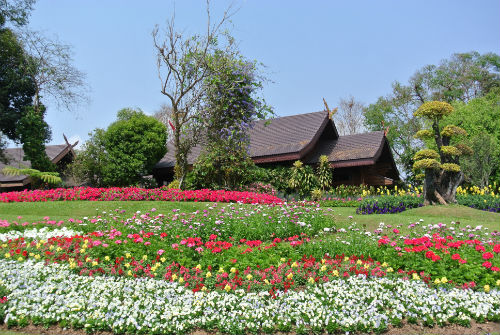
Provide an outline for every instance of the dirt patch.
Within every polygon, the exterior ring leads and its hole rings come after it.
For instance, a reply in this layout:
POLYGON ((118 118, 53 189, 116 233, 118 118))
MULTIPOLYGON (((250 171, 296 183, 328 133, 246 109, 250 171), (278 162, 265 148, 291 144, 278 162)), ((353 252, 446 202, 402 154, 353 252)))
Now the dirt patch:
MULTIPOLYGON (((444 327, 436 327, 432 328, 411 324, 404 324, 401 328, 390 327, 388 331, 383 333, 385 335, 484 335, 488 334, 493 335, 500 335, 500 322, 477 323, 473 319, 471 322, 471 327, 464 327, 456 325, 452 325, 444 327)), ((0 325, 0 331, 20 332, 20 334, 39 335, 89 335, 85 330, 64 329, 57 326, 53 326, 47 327, 30 325, 22 328, 16 327, 8 329, 6 325, 0 325)), ((196 330, 190 333, 192 335, 213 335, 218 333, 216 332, 209 332, 202 330, 196 330)), ((99 335, 112 335, 112 332, 104 332, 100 331, 92 334, 99 335)), ((286 333, 286 334, 295 335, 295 332, 286 333)), ((275 334, 285 334, 280 332, 279 332, 275 334)))

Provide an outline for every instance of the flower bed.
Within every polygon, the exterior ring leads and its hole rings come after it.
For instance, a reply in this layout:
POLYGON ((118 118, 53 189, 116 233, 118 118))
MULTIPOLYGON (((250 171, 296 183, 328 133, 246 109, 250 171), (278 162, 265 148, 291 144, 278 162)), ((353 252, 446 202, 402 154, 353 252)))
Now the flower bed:
POLYGON ((470 321, 498 320, 500 309, 500 249, 499 234, 480 227, 461 227, 457 224, 424 224, 418 221, 406 227, 392 227, 382 224, 373 232, 366 231, 354 223, 344 228, 335 227, 331 211, 311 203, 282 203, 269 205, 207 204, 206 209, 183 213, 177 210, 164 214, 155 212, 128 214, 119 209, 93 217, 53 224, 49 217, 33 225, 4 224, 0 229, 0 319, 12 326, 32 323, 45 325, 58 324, 64 327, 84 328, 88 331, 111 330, 117 333, 179 333, 202 330, 234 333, 291 332, 299 333, 346 331, 383 332, 388 326, 411 322, 429 326, 451 324, 469 325, 470 321))
POLYGON ((360 204, 356 211, 357 214, 391 214, 403 212, 407 209, 415 208, 423 206, 423 198, 419 196, 407 195, 401 196, 388 196, 365 198, 360 204))
POLYGON ((77 187, 68 189, 62 188, 47 190, 29 190, 0 193, 0 202, 34 202, 57 201, 72 201, 76 200, 97 201, 184 201, 207 202, 230 202, 253 203, 270 204, 283 202, 280 198, 272 195, 249 192, 245 192, 218 190, 190 190, 184 191, 177 189, 165 189, 161 188, 153 189, 145 189, 132 187, 124 188, 103 188, 77 187))

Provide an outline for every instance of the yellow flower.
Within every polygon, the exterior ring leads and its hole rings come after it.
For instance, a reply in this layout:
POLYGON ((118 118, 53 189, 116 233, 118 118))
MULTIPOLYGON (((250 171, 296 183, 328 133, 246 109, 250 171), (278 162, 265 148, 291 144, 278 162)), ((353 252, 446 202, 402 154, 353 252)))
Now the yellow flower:
POLYGON ((203 286, 201 289, 201 291, 205 292, 207 290, 206 286, 203 286))
POLYGON ((53 250, 54 248, 53 244, 52 246, 51 244, 49 247, 49 250, 53 250))
POLYGON ((34 255, 33 251, 32 253, 31 251, 29 254, 30 257, 33 257, 34 255))
POLYGON ((334 270, 332 273, 333 276, 337 277, 339 274, 338 270, 334 270))
POLYGON ((371 266, 367 263, 367 264, 364 265, 364 268, 367 269, 371 266))
POLYGON ((6 248, 7 246, 8 245, 4 243, 3 245, 2 243, 2 248, 6 248))
POLYGON ((178 276, 174 273, 172 276, 172 279, 173 281, 177 280, 178 276))
POLYGON ((500 286, 500 279, 496 281, 496 285, 499 286, 500 286))
POLYGON ((414 280, 419 280, 420 278, 418 274, 417 273, 413 273, 412 277, 413 277, 414 280))
POLYGON ((219 273, 223 273, 224 271, 223 267, 220 267, 218 271, 219 273))
POLYGON ((308 281, 310 284, 314 284, 315 282, 314 278, 312 277, 311 276, 308 280, 308 281))
POLYGON ((230 270, 231 273, 234 273, 238 270, 236 268, 232 267, 230 270))
POLYGON ((448 282, 447 278, 446 277, 442 277, 441 280, 442 283, 444 284, 448 282))
POLYGON ((38 260, 42 257, 38 254, 37 254, 33 257, 38 260))
POLYGON ((225 291, 228 292, 231 290, 231 286, 227 284, 226 285, 224 288, 225 291))
POLYGON ((324 264, 320 269, 320 271, 325 271, 327 268, 324 264))
POLYGON ((270 284, 269 280, 267 279, 264 280, 264 281, 266 284, 270 284))
POLYGON ((439 278, 436 278, 434 282, 436 284, 440 284, 441 282, 439 278))
POLYGON ((384 267, 388 267, 388 264, 385 262, 380 266, 384 267))
POLYGON ((324 258, 323 260, 322 258, 321 263, 324 264, 326 260, 324 258))
POLYGON ((97 261, 93 261, 92 264, 93 266, 97 266, 98 264, 98 262, 97 261))
POLYGON ((349 257, 346 256, 344 259, 345 262, 349 261, 349 257))
POLYGON ((202 267, 199 263, 195 268, 199 270, 201 270, 202 267))
POLYGON ((125 256, 126 258, 130 258, 131 256, 131 254, 130 253, 126 253, 125 256))
POLYGON ((356 263, 359 265, 363 264, 362 263, 362 261, 358 259, 356 263))
POLYGON ((487 294, 490 290, 490 286, 489 285, 485 285, 484 288, 484 290, 487 294))
POLYGON ((161 257, 160 260, 161 262, 165 262, 166 260, 166 258, 165 257, 161 257))
POLYGON ((10 258, 11 257, 10 253, 5 253, 5 258, 10 258))
POLYGON ((110 261, 110 257, 109 256, 105 256, 104 258, 106 261, 110 261))
POLYGON ((206 274, 206 278, 210 278, 212 275, 210 271, 209 270, 206 274))
POLYGON ((132 276, 132 271, 130 270, 127 272, 128 276, 132 276))
POLYGON ((18 256, 18 261, 23 261, 24 259, 24 258, 20 256, 19 258, 18 256))
POLYGON ((291 264, 291 267, 294 268, 298 267, 298 266, 297 262, 295 262, 291 264))
POLYGON ((286 262, 286 258, 283 257, 279 260, 282 262, 286 262))
POLYGON ((389 267, 389 269, 388 267, 386 271, 389 273, 394 271, 392 267, 389 267))
POLYGON ((129 263, 125 263, 124 265, 127 269, 128 267, 129 269, 130 265, 129 263))
POLYGON ((293 273, 289 273, 286 277, 287 279, 291 280, 293 277, 293 273))
POLYGON ((184 281, 185 280, 181 277, 180 279, 179 277, 179 283, 181 283, 181 285, 184 281))
POLYGON ((249 274, 246 276, 247 280, 250 280, 254 277, 250 274, 249 274))
POLYGON ((143 260, 147 260, 148 256, 147 258, 147 255, 143 255, 142 258, 143 260))
POLYGON ((62 248, 61 247, 57 247, 56 250, 58 252, 62 251, 62 248))

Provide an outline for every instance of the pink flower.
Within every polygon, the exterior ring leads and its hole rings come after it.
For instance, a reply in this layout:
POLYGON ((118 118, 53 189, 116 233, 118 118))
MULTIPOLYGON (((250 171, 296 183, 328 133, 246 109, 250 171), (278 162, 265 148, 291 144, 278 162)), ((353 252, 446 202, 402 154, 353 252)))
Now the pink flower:
POLYGON ((143 245, 147 246, 151 244, 151 242, 147 241, 143 243, 145 244, 143 245))
POLYGON ((198 253, 202 253, 204 249, 201 247, 199 247, 194 250, 198 252, 198 253))
POLYGON ((457 254, 454 254, 450 257, 454 260, 460 260, 461 258, 461 256, 460 255, 456 253, 457 254))
POLYGON ((166 250, 161 249, 159 250, 158 250, 157 254, 161 256, 165 251, 166 250))
POLYGON ((486 261, 481 265, 486 268, 490 268, 492 267, 492 263, 488 261, 486 261))
POLYGON ((399 234, 400 231, 397 229, 393 229, 393 231, 395 234, 399 234))
POLYGON ((175 243, 170 246, 174 249, 178 249, 179 245, 178 243, 175 243))
POLYGON ((494 256, 491 252, 487 252, 483 254, 482 257, 485 261, 486 260, 493 258, 494 256))
POLYGON ((116 239, 115 244, 120 244, 123 242, 121 240, 117 240, 116 239))

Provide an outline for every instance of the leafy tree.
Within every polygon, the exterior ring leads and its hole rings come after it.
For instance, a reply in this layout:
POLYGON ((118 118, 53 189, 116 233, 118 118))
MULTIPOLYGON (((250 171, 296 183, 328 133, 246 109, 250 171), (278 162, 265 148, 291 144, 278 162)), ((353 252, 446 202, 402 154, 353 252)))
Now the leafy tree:
POLYGON ((212 188, 238 189, 252 180, 245 178, 254 165, 247 153, 249 138, 247 132, 255 119, 263 119, 272 110, 260 99, 254 95, 262 86, 256 73, 256 64, 245 60, 239 56, 218 51, 210 60, 210 73, 204 81, 206 94, 203 103, 204 110, 201 114, 200 121, 204 130, 204 152, 199 158, 195 165, 195 171, 198 178, 202 176, 212 188))
POLYGON ((466 130, 470 139, 467 144, 473 149, 473 155, 461 157, 461 165, 463 169, 465 181, 473 185, 481 186, 485 186, 495 181, 500 182, 500 89, 492 89, 488 94, 482 97, 472 99, 466 103, 462 102, 455 102, 453 105, 455 109, 454 113, 444 118, 442 124, 446 125, 450 124, 459 126, 466 130))
POLYGON ((301 196, 305 196, 311 194, 311 191, 318 186, 318 181, 311 166, 305 165, 299 160, 295 161, 291 169, 290 177, 289 182, 289 186, 297 192, 301 196))
POLYGON ((223 27, 232 14, 229 9, 225 11, 224 15, 216 24, 212 24, 211 20, 209 3, 207 1, 207 24, 206 35, 197 35, 189 36, 176 30, 174 16, 168 21, 164 35, 160 33, 159 26, 155 27, 152 34, 157 55, 157 67, 161 85, 161 93, 169 99, 171 110, 170 114, 174 130, 173 139, 176 163, 175 170, 176 177, 180 182, 180 187, 184 189, 184 179, 188 170, 187 158, 192 147, 196 144, 200 129, 198 114, 200 110, 200 103, 205 94, 205 87, 204 82, 209 74, 209 59, 227 36, 227 51, 233 47, 233 39, 223 31, 223 27))
POLYGON ((96 129, 91 135, 90 139, 84 145, 83 149, 78 153, 77 157, 70 170, 77 179, 93 186, 127 186, 136 184, 141 182, 144 175, 150 174, 154 165, 166 154, 166 127, 153 117, 145 115, 142 111, 125 108, 117 112, 117 121, 113 122, 106 130, 96 129))
POLYGON ((328 158, 326 155, 321 155, 319 159, 319 164, 317 168, 316 174, 319 186, 322 191, 328 190, 332 185, 333 179, 333 169, 330 165, 328 158))
POLYGON ((45 108, 43 105, 39 107, 38 113, 32 106, 26 108, 27 111, 20 121, 17 127, 17 132, 20 140, 23 145, 24 159, 30 161, 33 169, 44 171, 55 171, 55 167, 48 157, 45 150, 45 143, 51 140, 51 133, 50 128, 44 119, 45 108))
POLYGON ((85 183, 97 187, 101 187, 106 186, 104 182, 104 167, 107 163, 107 156, 104 139, 105 130, 97 127, 93 132, 89 133, 89 139, 83 144, 82 149, 77 151, 76 157, 72 164, 68 167, 68 171, 75 179, 81 183, 85 183))
POLYGON ((28 21, 28 17, 36 0, 16 0, 12 1, 8 0, 0 0, 0 25, 7 21, 11 22, 18 26, 25 25, 28 21))
POLYGON ((143 176, 151 173, 153 166, 163 157, 166 152, 166 144, 167 138, 165 126, 159 122, 153 117, 145 115, 142 111, 138 111, 130 109, 122 109, 117 114, 117 121, 113 123, 109 126, 104 134, 104 141, 106 152, 108 156, 107 163, 104 167, 104 183, 108 185, 121 186, 125 186, 140 182, 143 176))
MULTIPOLYGON (((29 75, 25 71, 28 59, 15 33, 10 29, 5 27, 4 12, 8 11, 4 3, 2 3, 0 13, 0 48, 1 52, 0 63, 0 134, 2 138, 0 142, 5 142, 4 137, 14 141, 19 140, 19 136, 17 130, 18 123, 26 113, 26 107, 30 106, 35 92, 35 86, 29 75)), ((0 149, 0 158, 3 157, 0 149)))
POLYGON ((412 114, 425 102, 435 100, 440 100, 449 102, 460 101, 465 103, 475 98, 483 96, 500 85, 500 56, 492 53, 481 54, 474 52, 453 54, 450 59, 441 61, 439 65, 428 65, 417 71, 409 80, 407 86, 395 81, 391 94, 379 98, 376 103, 369 105, 365 111, 365 126, 371 130, 382 130, 389 126, 387 137, 394 152, 397 164, 407 177, 409 181, 415 181, 415 175, 412 170, 414 162, 413 157, 422 145, 422 142, 415 140, 412 136, 425 125, 412 114))
POLYGON ((453 107, 445 102, 433 101, 422 104, 414 114, 416 117, 423 118, 429 122, 430 129, 424 129, 417 132, 416 137, 423 139, 434 139, 437 150, 429 149, 420 150, 415 155, 414 170, 425 170, 424 195, 424 204, 443 204, 456 202, 455 197, 457 188, 463 180, 463 175, 459 163, 459 157, 471 153, 471 149, 462 143, 457 143, 456 139, 467 135, 465 130, 454 125, 441 126, 440 122, 444 117, 453 113, 453 107), (451 141, 454 140, 455 146, 451 141))

